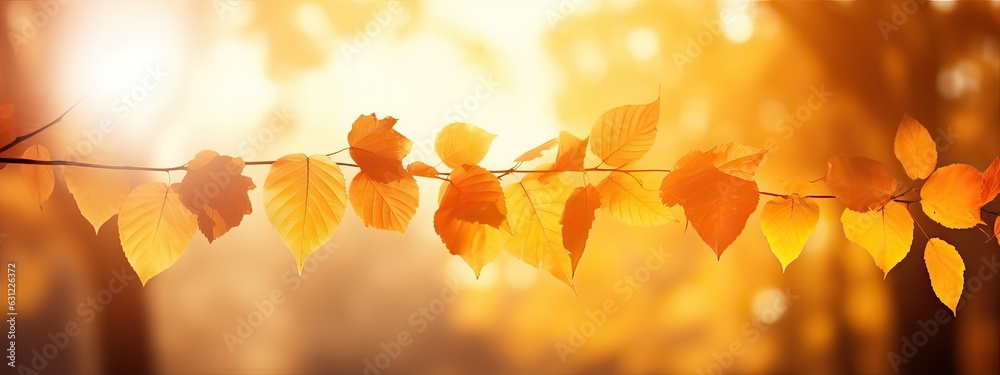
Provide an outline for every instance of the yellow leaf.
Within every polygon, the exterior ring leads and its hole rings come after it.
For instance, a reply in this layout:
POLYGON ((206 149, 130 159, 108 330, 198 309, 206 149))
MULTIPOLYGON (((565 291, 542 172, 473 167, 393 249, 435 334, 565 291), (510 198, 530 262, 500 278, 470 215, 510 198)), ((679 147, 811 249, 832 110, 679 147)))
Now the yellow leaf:
POLYGON ((348 136, 351 157, 371 180, 382 183, 386 183, 400 180, 409 176, 402 166, 402 160, 411 150, 412 142, 393 128, 397 121, 394 117, 386 117, 380 120, 373 114, 359 116, 353 124, 348 136))
POLYGON ((641 158, 649 151, 653 144, 656 137, 660 106, 659 98, 652 103, 641 105, 628 105, 614 108, 604 113, 596 122, 593 127, 590 138, 591 151, 607 165, 614 167, 619 167, 627 163, 641 158))
POLYGON ((139 186, 129 194, 121 208, 118 221, 120 239, 125 256, 144 285, 153 277, 167 269, 179 259, 195 235, 197 228, 197 217, 182 204, 176 190, 163 183, 149 183, 139 186))
POLYGON ((483 160, 496 136, 476 126, 461 122, 457 122, 445 126, 437 136, 435 144, 435 151, 447 166, 454 169, 464 164, 475 165, 483 160))
POLYGON ((598 188, 602 202, 601 206, 607 213, 629 225, 649 227, 665 224, 677 221, 673 214, 667 206, 663 204, 658 191, 645 189, 636 178, 625 173, 619 172, 612 172, 609 176, 600 182, 598 188))
POLYGON ((995 220, 994 236, 995 238, 998 242, 999 245, 1000 243, 1000 217, 995 220))
MULTIPOLYGON (((55 179, 53 167, 48 165, 26 165, 20 165, 22 180, 30 193, 35 203, 40 207, 50 198, 55 186, 55 179)), ((38 145, 34 145, 27 149, 23 154, 23 158, 35 160, 50 161, 51 157, 49 151, 44 146, 38 145)))
POLYGON ((866 212, 880 207, 890 200, 898 184, 884 164, 878 161, 862 157, 839 155, 830 159, 825 180, 827 185, 836 197, 849 209, 860 212, 866 212))
POLYGON ((908 176, 912 179, 926 179, 936 167, 938 155, 935 143, 926 128, 905 112, 897 131, 894 144, 894 153, 903 166, 908 176))
POLYGON ((980 210, 983 204, 981 195, 984 182, 982 173, 971 166, 963 164, 953 164, 941 168, 932 173, 920 190, 921 206, 927 216, 946 227, 953 229, 962 229, 971 228, 978 224, 984 224, 980 215, 980 210))
POLYGON ((504 195, 497 177, 483 168, 472 165, 462 165, 451 174, 450 180, 443 183, 439 200, 440 206, 434 217, 434 227, 451 254, 461 256, 470 266, 478 277, 483 267, 494 259, 505 246, 511 231, 507 216, 507 209, 504 195))
POLYGON ((549 150, 557 145, 559 141, 558 139, 552 139, 526 152, 513 161, 518 162, 525 162, 534 160, 542 157, 543 156, 542 152, 549 150))
POLYGON ((563 245, 570 253, 572 272, 574 276, 580 259, 585 249, 587 240, 595 218, 595 211, 601 207, 601 197, 598 189, 590 184, 586 187, 575 188, 567 200, 561 219, 563 239, 563 245))
POLYGON ((927 243, 924 255, 926 265, 933 289, 939 300, 951 309, 957 317, 957 305, 963 292, 965 266, 961 257, 954 246, 938 238, 932 238, 927 243))
POLYGON ((286 155, 277 160, 271 167, 265 181, 263 195, 267 217, 295 258, 298 269, 300 273, 305 262, 314 251, 329 240, 342 221, 346 208, 347 199, 345 179, 340 169, 333 160, 324 155, 315 155, 308 157, 302 154, 286 155))
POLYGON ((562 225, 560 218, 571 190, 563 184, 543 184, 535 179, 507 186, 504 190, 507 202, 511 227, 513 236, 509 250, 514 256, 539 269, 547 271, 558 279, 572 286, 572 270, 570 252, 563 245, 562 225))
POLYGON ((412 176, 406 176, 401 180, 385 183, 377 182, 370 178, 362 171, 356 175, 351 184, 349 197, 355 211, 367 227, 394 231, 404 234, 410 221, 416 212, 419 202, 419 195, 417 183, 412 176))
POLYGON ((892 201, 879 210, 868 211, 863 213, 847 209, 842 214, 841 221, 847 238, 866 249, 872 256, 877 266, 884 271, 885 275, 906 256, 912 243, 914 222, 905 204, 892 201))
POLYGON ((130 185, 128 173, 123 171, 76 167, 65 167, 62 172, 68 190, 74 197, 81 213, 91 224, 97 233, 104 223, 119 212, 130 191, 130 185))
POLYGON ((997 157, 983 173, 984 183, 982 194, 982 201, 983 205, 992 202, 1000 192, 1000 157, 997 157))
POLYGON ((439 173, 435 168, 425 163, 420 161, 416 161, 407 166, 407 172, 414 176, 433 177, 438 177, 439 173))
POLYGON ((760 218, 762 230, 773 252, 780 262, 784 271, 790 263, 799 257, 809 237, 814 231, 819 219, 819 206, 814 202, 795 195, 787 197, 777 197, 766 203, 762 209, 760 218))

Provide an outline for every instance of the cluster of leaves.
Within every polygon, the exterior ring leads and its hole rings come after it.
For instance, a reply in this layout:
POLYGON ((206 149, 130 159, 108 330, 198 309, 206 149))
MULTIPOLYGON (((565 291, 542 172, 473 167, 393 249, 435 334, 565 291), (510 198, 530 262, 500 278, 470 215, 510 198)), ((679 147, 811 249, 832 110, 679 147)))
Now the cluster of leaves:
MULTIPOLYGON (((516 158, 514 169, 491 171, 480 166, 496 136, 468 123, 451 123, 437 135, 434 149, 450 172, 418 161, 404 167, 402 160, 410 151, 413 143, 395 129, 396 118, 359 115, 348 135, 349 154, 355 164, 334 162, 331 155, 290 154, 277 160, 249 164, 271 166, 263 185, 264 212, 291 252, 300 270, 311 253, 333 237, 349 205, 367 227, 405 233, 419 205, 417 177, 442 180, 433 226, 448 250, 464 259, 476 275, 503 250, 571 285, 599 208, 630 226, 655 226, 679 221, 679 205, 686 220, 718 257, 738 238, 763 195, 774 197, 761 208, 761 228, 783 269, 799 256, 820 219, 817 199, 835 198, 846 206, 841 218, 846 237, 866 249, 886 274, 908 254, 913 241, 914 222, 907 205, 919 202, 926 215, 947 228, 962 229, 986 224, 979 218, 982 207, 1000 193, 1000 157, 983 173, 968 165, 954 164, 937 168, 937 147, 924 127, 905 114, 895 138, 895 153, 914 185, 897 194, 897 182, 882 162, 858 156, 839 155, 829 160, 825 181, 833 195, 808 195, 809 182, 786 183, 783 194, 760 192, 754 177, 768 150, 732 143, 684 155, 671 170, 633 170, 628 168, 648 153, 656 139, 660 99, 648 104, 619 106, 602 114, 584 140, 565 132, 516 158), (598 184, 571 184, 566 173, 608 172, 598 184), (635 172, 667 172, 658 191, 645 188, 635 172), (521 164, 538 160, 557 147, 554 161, 535 170, 519 170, 521 164), (348 187, 341 166, 360 168, 348 187), (516 182, 502 187, 501 177, 523 174, 516 182), (599 160, 597 166, 586 167, 586 160, 599 160), (910 193, 919 195, 919 201, 905 198, 910 193)), ((116 213, 123 252, 143 283, 173 265, 199 231, 211 242, 227 233, 253 211, 248 192, 257 186, 243 174, 247 161, 204 150, 181 168, 187 172, 180 184, 148 183, 131 189, 126 171, 84 165, 65 168, 64 180, 84 216, 97 230, 116 213)), ((924 255, 933 288, 939 299, 954 311, 964 284, 965 265, 955 247, 939 238, 928 239, 924 255)), ((47 148, 36 144, 24 151, 20 173, 25 184, 40 206, 52 193, 56 179, 47 148)), ((0 145, 15 139, 8 125, 0 127, 0 145)), ((0 119, 9 120, 13 108, 0 106, 0 119)), ((1000 234, 1000 219, 993 230, 1000 234)))

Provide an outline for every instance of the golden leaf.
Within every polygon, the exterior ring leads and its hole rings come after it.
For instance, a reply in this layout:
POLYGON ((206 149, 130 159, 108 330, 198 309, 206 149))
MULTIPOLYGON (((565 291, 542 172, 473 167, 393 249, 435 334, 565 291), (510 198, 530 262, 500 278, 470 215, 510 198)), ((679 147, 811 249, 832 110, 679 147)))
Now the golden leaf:
POLYGON ((197 217, 183 205, 176 190, 163 183, 149 183, 139 186, 129 193, 121 208, 118 221, 119 235, 125 256, 144 285, 153 277, 165 270, 177 261, 191 242, 197 230, 197 217))

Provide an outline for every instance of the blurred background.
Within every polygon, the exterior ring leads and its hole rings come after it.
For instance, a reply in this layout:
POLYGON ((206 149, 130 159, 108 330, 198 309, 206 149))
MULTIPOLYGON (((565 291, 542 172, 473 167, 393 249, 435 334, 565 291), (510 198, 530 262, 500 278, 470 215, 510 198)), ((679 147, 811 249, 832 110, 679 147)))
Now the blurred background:
MULTIPOLYGON (((209 0, 158 2, 44 0, 0 2, 0 26, 6 37, 0 48, 0 103, 15 103, 20 135, 37 128, 80 100, 67 119, 31 141, 46 145, 56 158, 163 167, 181 165, 205 148, 250 160, 270 160, 292 153, 327 153, 344 148, 351 123, 360 114, 397 117, 397 129, 415 142, 409 161, 439 162, 432 149, 435 132, 450 122, 466 121, 499 135, 483 166, 506 169, 516 156, 566 130, 583 138, 602 111, 661 98, 660 131, 653 150, 638 166, 668 168, 686 152, 733 141, 772 149, 757 175, 762 190, 780 191, 782 181, 808 181, 824 176, 826 160, 841 152, 885 161, 904 187, 910 184, 891 151, 895 129, 905 110, 927 127, 940 147, 940 165, 962 162, 984 169, 1000 152, 1000 1, 877 1, 773 2, 672 0, 358 1, 267 1, 209 0)), ((951 313, 934 296, 921 255, 926 238, 915 232, 913 251, 884 278, 866 251, 844 239, 839 219, 843 206, 824 200, 818 229, 785 274, 769 249, 755 213, 739 239, 719 260, 684 223, 651 228, 628 227, 600 211, 572 288, 505 254, 478 278, 442 245, 431 225, 439 182, 420 180, 422 205, 405 236, 366 228, 350 211, 331 242, 312 257, 300 278, 294 271, 294 260, 262 213, 260 188, 249 193, 256 212, 211 246, 199 234, 179 262, 142 288, 122 253, 114 217, 95 234, 60 181, 43 210, 28 204, 14 165, 0 171, 0 226, 2 259, 19 263, 18 363, 43 373, 505 373, 559 374, 740 373, 999 373, 1000 337, 995 240, 981 230, 945 231, 913 206, 909 210, 927 233, 955 244, 966 261, 968 286, 956 320, 928 323, 951 313)), ((132 173, 132 183, 180 181, 182 173, 132 173)), ((267 168, 251 166, 244 171, 261 187, 267 168)))

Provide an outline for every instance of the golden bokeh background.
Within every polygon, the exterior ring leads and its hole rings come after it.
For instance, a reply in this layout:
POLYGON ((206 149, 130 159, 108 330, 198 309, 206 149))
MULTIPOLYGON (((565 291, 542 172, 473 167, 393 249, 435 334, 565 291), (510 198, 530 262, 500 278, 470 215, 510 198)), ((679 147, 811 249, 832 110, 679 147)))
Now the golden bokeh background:
MULTIPOLYGON (((270 160, 292 153, 327 153, 346 147, 346 133, 359 113, 397 117, 397 129, 415 142, 409 161, 439 162, 432 149, 435 132, 452 121, 469 122, 499 135, 483 166, 507 169, 516 156, 566 130, 584 138, 599 115, 612 107, 661 99, 660 131, 653 149, 637 166, 667 168, 689 151, 732 141, 772 149, 757 175, 762 190, 780 191, 782 181, 808 181, 824 176, 826 160, 840 152, 883 160, 901 181, 907 181, 891 150, 895 130, 904 110, 925 124, 941 147, 940 165, 962 162, 984 169, 1000 152, 1000 1, 745 1, 741 0, 283 1, 202 0, 159 2, 44 0, 0 3, 0 24, 7 38, 0 50, 0 103, 15 103, 22 134, 31 131, 81 100, 65 120, 31 141, 46 145, 57 158, 99 158, 103 163, 175 167, 205 148, 250 160, 270 160)), ((802 254, 784 273, 766 244, 756 213, 720 261, 684 223, 651 228, 629 227, 600 212, 572 288, 506 254, 485 269, 479 279, 441 244, 431 225, 439 183, 420 180, 421 207, 405 236, 368 229, 350 211, 331 242, 311 259, 301 277, 294 273, 294 260, 262 213, 260 188, 249 193, 256 212, 211 246, 199 234, 179 262, 143 287, 133 277, 119 245, 115 218, 95 234, 62 184, 42 210, 27 203, 14 165, 0 171, 0 252, 19 264, 18 363, 34 366, 34 352, 68 337, 52 358, 40 355, 45 373, 522 373, 526 374, 773 373, 999 373, 1000 328, 995 262, 998 243, 980 230, 948 231, 911 209, 926 232, 956 244, 967 265, 966 280, 982 275, 956 318, 932 331, 923 327, 946 307, 933 294, 921 256, 925 238, 917 232, 911 254, 884 278, 866 251, 844 239, 837 202, 821 201, 821 222, 802 254), (909 356, 906 343, 921 338, 927 338, 909 356), (896 368, 891 352, 906 360, 896 368)), ((131 182, 180 181, 182 173, 136 173, 131 182)), ((260 186, 268 168, 250 165, 245 172, 260 186)), ((648 186, 658 186, 660 175, 648 175, 648 186)))

